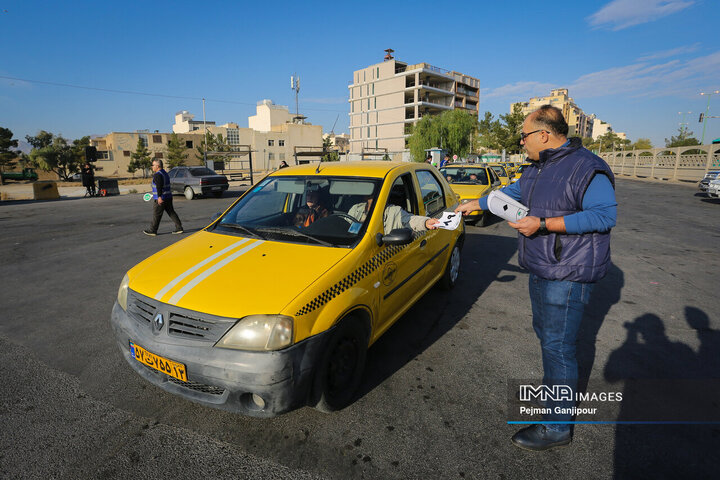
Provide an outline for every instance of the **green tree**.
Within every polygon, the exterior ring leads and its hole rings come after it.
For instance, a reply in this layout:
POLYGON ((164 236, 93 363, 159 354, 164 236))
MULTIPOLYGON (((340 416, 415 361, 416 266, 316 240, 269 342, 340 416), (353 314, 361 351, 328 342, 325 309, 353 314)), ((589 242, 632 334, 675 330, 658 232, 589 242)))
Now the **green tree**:
MULTIPOLYGON (((0 127, 0 172, 8 168, 13 168, 16 164, 15 160, 21 152, 19 152, 11 149, 18 147, 18 141, 12 139, 13 135, 12 131, 4 127, 0 127)), ((2 177, 0 177, 0 182, 2 181, 2 177)))
POLYGON ((583 139, 583 146, 589 150, 598 153, 624 149, 628 150, 632 148, 631 141, 627 139, 620 138, 615 132, 610 131, 603 135, 599 136, 594 140, 588 137, 583 139))
POLYGON ((511 154, 520 153, 522 150, 520 143, 522 128, 525 117, 519 104, 515 104, 512 112, 504 115, 500 115, 500 121, 497 125, 496 136, 500 148, 511 154))
POLYGON ((186 159, 185 150, 185 146, 182 140, 178 137, 176 133, 172 133, 167 145, 167 163, 169 168, 184 165, 186 159))
POLYGON ((132 159, 129 163, 127 171, 134 174, 138 170, 142 170, 143 178, 146 178, 152 164, 150 153, 142 138, 138 138, 135 152, 130 155, 132 159))
POLYGON ((326 152, 322 157, 322 161, 326 162, 331 161, 339 161, 339 154, 337 150, 333 149, 333 142, 329 136, 324 138, 322 147, 324 152, 326 152))
POLYGON ((227 152, 231 152, 231 147, 221 133, 215 135, 211 132, 207 132, 204 138, 196 148, 196 158, 204 162, 206 149, 207 147, 207 152, 213 152, 213 156, 208 156, 208 160, 211 160, 215 162, 225 162, 231 159, 229 155, 218 155, 218 153, 227 152))
POLYGON ((83 137, 69 144, 67 139, 59 135, 56 136, 49 132, 41 131, 36 137, 26 136, 27 141, 34 147, 30 154, 30 161, 44 171, 56 173, 61 180, 67 180, 70 174, 78 171, 80 165, 84 160, 85 146, 89 145, 89 137, 83 137))
POLYGON ((700 145, 700 141, 693 136, 693 132, 689 131, 686 125, 681 125, 679 128, 678 135, 672 137, 668 140, 666 137, 665 141, 667 148, 674 147, 689 146, 700 145))
POLYGON ((488 111, 486 111, 483 119, 478 122, 478 144, 484 151, 487 149, 499 150, 501 148, 497 136, 497 134, 501 127, 500 125, 500 121, 495 119, 492 113, 488 111))
POLYGON ((650 139, 648 138, 639 138, 632 146, 633 151, 634 150, 640 150, 651 149, 654 147, 653 146, 650 139))
POLYGON ((412 134, 408 141, 409 148, 414 160, 418 162, 424 161, 426 157, 426 150, 431 148, 438 147, 448 150, 449 154, 463 157, 475 149, 475 139, 478 129, 478 123, 476 117, 469 113, 461 110, 444 111, 441 115, 425 115, 412 129, 412 134))

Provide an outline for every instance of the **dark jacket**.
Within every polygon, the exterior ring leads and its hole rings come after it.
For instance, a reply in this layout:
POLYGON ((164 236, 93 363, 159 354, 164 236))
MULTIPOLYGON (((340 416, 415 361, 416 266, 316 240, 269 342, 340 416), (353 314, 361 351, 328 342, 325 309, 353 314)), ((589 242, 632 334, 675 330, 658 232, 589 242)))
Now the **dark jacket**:
MULTIPOLYGON (((583 147, 580 138, 572 138, 567 146, 540 152, 540 159, 526 168, 520 181, 522 203, 529 207, 529 215, 546 218, 564 216, 581 211, 584 194, 594 176, 598 173, 607 175, 614 187, 614 176, 604 161, 583 147)), ((610 232, 591 232, 582 234, 563 234, 553 233, 529 237, 519 236, 519 264, 542 278, 552 280, 565 280, 581 282, 595 282, 605 276, 610 262, 610 232)))
POLYGON ((171 190, 170 179, 168 174, 163 168, 153 174, 152 187, 153 199, 156 200, 158 199, 159 194, 163 200, 163 201, 172 200, 172 195, 171 190))
POLYGON ((84 187, 90 187, 94 186, 94 174, 92 166, 82 166, 81 169, 81 175, 82 183, 84 187))

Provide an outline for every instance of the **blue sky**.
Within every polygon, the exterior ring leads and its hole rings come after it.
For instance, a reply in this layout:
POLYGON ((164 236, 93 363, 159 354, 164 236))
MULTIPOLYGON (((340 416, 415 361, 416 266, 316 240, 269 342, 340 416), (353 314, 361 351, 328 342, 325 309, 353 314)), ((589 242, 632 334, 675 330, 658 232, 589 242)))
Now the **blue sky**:
MULTIPOLYGON (((0 125, 11 129, 19 140, 42 129, 74 139, 85 135, 142 129, 170 131, 175 111, 189 110, 202 120, 202 97, 206 97, 206 118, 219 124, 234 121, 245 127, 258 101, 267 98, 296 109, 289 79, 294 72, 301 77, 300 111, 326 131, 348 132, 348 86, 354 70, 382 61, 385 48, 393 48, 397 59, 411 63, 423 62, 475 76, 481 80, 481 113, 506 114, 510 103, 549 93, 550 88, 566 87, 585 113, 594 113, 633 140, 647 136, 657 147, 677 131, 679 122, 686 121, 699 140, 703 131, 697 116, 706 109, 708 97, 699 93, 720 90, 720 41, 717 34, 720 2, 713 0, 526 1, 446 3, 434 1, 392 2, 295 2, 151 1, 78 1, 52 2, 0 0, 0 78, 0 125), (139 92, 133 95, 105 90, 139 92)), ((707 120, 706 143, 720 136, 719 118, 707 120)), ((710 115, 720 115, 720 94, 710 97, 710 115)))

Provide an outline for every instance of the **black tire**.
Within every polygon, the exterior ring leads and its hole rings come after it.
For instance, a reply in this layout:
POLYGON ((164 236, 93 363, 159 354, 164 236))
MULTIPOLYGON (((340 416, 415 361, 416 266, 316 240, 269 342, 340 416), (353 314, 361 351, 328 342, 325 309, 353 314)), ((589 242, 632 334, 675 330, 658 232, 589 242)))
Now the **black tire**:
POLYGON ((337 325, 326 347, 316 371, 313 388, 313 397, 316 401, 314 408, 327 413, 343 409, 352 402, 362 379, 367 353, 368 339, 368 333, 362 322, 358 318, 348 317, 337 325))
POLYGON ((455 286, 460 273, 461 253, 461 241, 459 240, 454 246, 449 259, 444 273, 438 284, 444 290, 450 290, 455 286))
POLYGON ((184 190, 184 194, 186 198, 186 199, 191 200, 195 197, 195 194, 191 186, 186 186, 184 190))

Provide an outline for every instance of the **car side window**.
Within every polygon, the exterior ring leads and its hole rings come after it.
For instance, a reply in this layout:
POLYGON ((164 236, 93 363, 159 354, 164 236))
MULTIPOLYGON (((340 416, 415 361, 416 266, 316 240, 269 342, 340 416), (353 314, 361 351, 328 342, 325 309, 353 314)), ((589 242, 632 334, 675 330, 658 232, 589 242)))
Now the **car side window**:
POLYGON ((431 216, 445 209, 445 196, 441 185, 437 178, 429 171, 425 170, 419 170, 417 173, 417 177, 425 207, 425 213, 427 216, 431 216))
POLYGON ((177 174, 177 170, 173 169, 168 172, 169 178, 174 179, 177 174))
POLYGON ((393 183, 387 205, 398 205, 406 211, 414 215, 418 214, 417 202, 411 174, 407 173, 397 178, 393 183))

